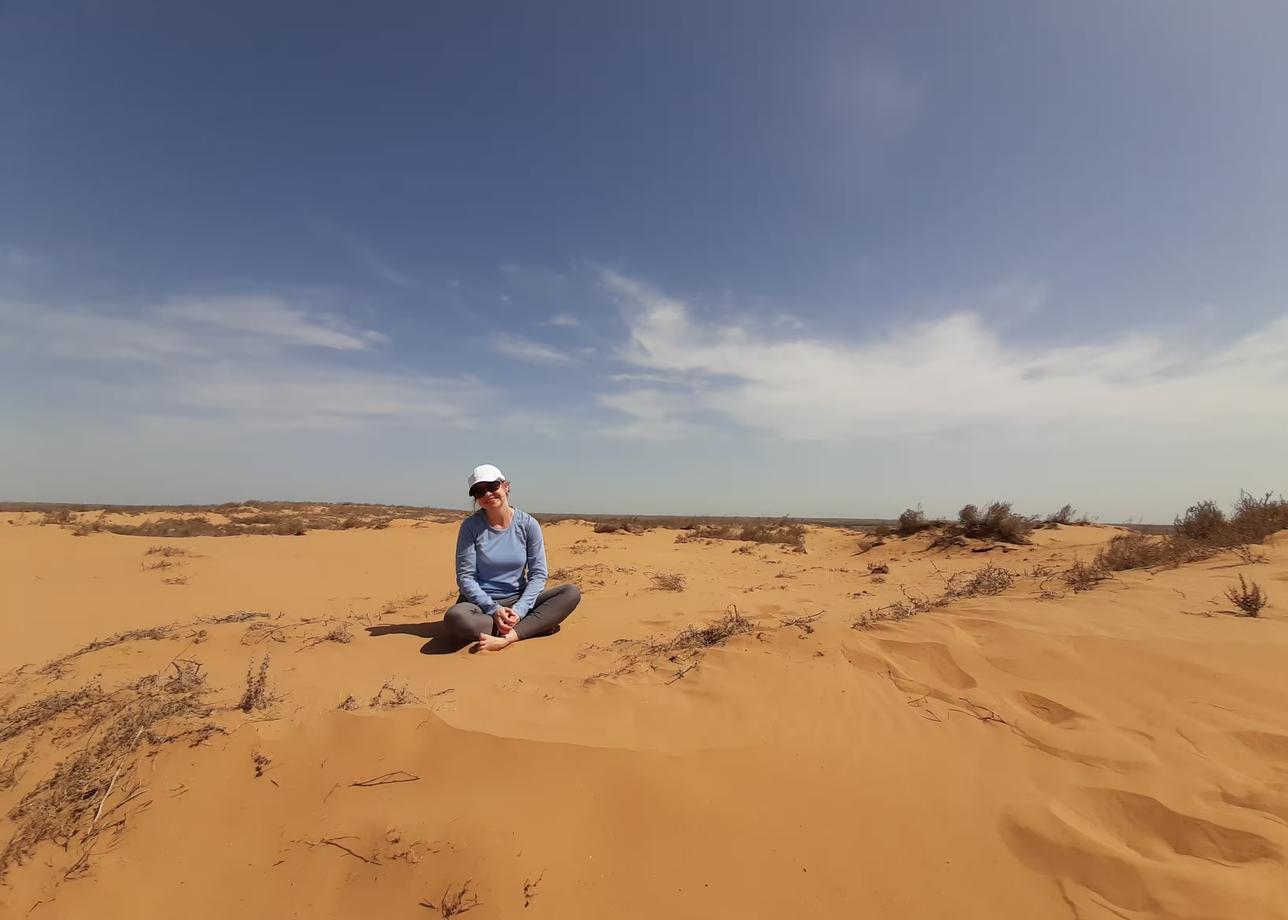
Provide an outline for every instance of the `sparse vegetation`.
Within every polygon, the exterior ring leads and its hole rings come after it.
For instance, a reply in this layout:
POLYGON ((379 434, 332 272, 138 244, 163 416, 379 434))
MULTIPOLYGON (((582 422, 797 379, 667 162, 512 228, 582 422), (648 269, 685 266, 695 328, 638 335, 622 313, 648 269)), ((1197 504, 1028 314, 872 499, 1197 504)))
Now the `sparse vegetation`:
POLYGON ((271 762, 271 758, 259 750, 252 753, 252 762, 254 770, 254 776, 258 778, 263 776, 265 770, 271 762))
POLYGON ((805 552, 805 524, 783 518, 775 520, 758 520, 746 522, 731 521, 727 522, 695 523, 687 527, 684 532, 676 538, 676 542, 683 543, 707 540, 726 540, 787 546, 799 552, 805 552))
POLYGON ((908 508, 898 516, 898 523, 894 533, 902 537, 911 536, 931 528, 942 525, 943 522, 928 520, 919 505, 917 509, 908 508))
POLYGON ((754 624, 734 607, 719 619, 702 627, 688 627, 675 636, 667 645, 667 649, 673 651, 687 651, 697 649, 706 649, 722 645, 733 636, 754 631, 754 624))
POLYGON ((438 911, 443 918, 450 918, 464 913, 482 904, 475 893, 471 892, 472 880, 467 880, 454 892, 449 884, 437 904, 426 899, 419 902, 422 907, 438 911))
POLYGON ((44 510, 37 523, 74 528, 76 536, 96 532, 168 538, 203 536, 266 535, 299 535, 311 530, 340 530, 357 528, 384 529, 394 520, 407 519, 416 521, 453 522, 460 519, 461 513, 456 511, 406 506, 266 502, 257 501, 196 506, 53 506, 8 503, 3 510, 44 510), (117 515, 168 513, 154 520, 135 523, 111 522, 100 519, 77 522, 76 514, 88 511, 100 511, 117 515), (221 515, 224 521, 211 520, 210 515, 221 515))
POLYGON ((637 518, 626 518, 601 521, 595 524, 593 529, 595 533, 623 533, 637 535, 642 534, 653 528, 649 525, 644 523, 637 518))
POLYGON ((242 697, 238 704, 237 708, 246 713, 269 708, 276 701, 276 697, 272 694, 269 683, 270 655, 265 654, 257 671, 254 665, 253 657, 248 665, 246 676, 246 686, 242 697))
POLYGON ((881 563, 869 562, 867 565, 867 570, 870 575, 884 575, 889 574, 890 569, 888 563, 881 563))
POLYGON ((1075 510, 1070 504, 1066 504, 1057 511, 1047 516, 1043 522, 1045 526, 1050 527, 1060 525, 1071 525, 1074 521, 1075 510))
POLYGON ((944 599, 954 599, 997 595, 1011 588, 1014 583, 1014 575, 1007 570, 996 565, 989 564, 972 573, 957 573, 947 580, 944 595, 944 599))
POLYGON ((3 721, 9 739, 25 733, 56 729, 58 738, 74 752, 59 762, 7 813, 15 832, 0 854, 0 876, 32 856, 39 845, 48 840, 77 855, 63 877, 70 878, 83 873, 102 834, 123 829, 127 813, 121 810, 144 793, 135 770, 145 748, 155 748, 182 738, 198 744, 220 729, 206 720, 212 712, 204 701, 208 691, 199 663, 178 661, 168 676, 149 675, 108 692, 95 682, 68 693, 56 693, 29 703, 3 721))
POLYGON ((163 557, 188 556, 193 555, 188 551, 181 548, 168 545, 152 545, 145 553, 145 555, 159 555, 163 557))
POLYGON ((340 623, 323 635, 312 639, 305 643, 301 650, 313 647, 320 644, 328 642, 343 644, 351 643, 353 638, 347 623, 340 623))
POLYGON ((405 685, 395 685, 392 680, 386 680, 375 696, 369 702, 369 708, 380 709, 388 709, 400 707, 405 705, 422 704, 422 700, 408 689, 405 685))
POLYGON ((1268 598, 1261 588, 1255 581, 1250 583, 1244 580, 1243 575, 1238 575, 1239 585, 1230 587, 1226 593, 1226 597, 1238 608, 1242 615, 1249 617, 1258 617, 1261 611, 1268 604, 1268 598))
POLYGON ((676 573, 657 573, 652 576, 654 590, 665 591, 680 592, 684 590, 686 585, 686 579, 682 574, 676 573))
POLYGON ((1090 590, 1109 577, 1109 573, 1095 564, 1089 564, 1080 560, 1059 575, 1067 586, 1076 593, 1090 590))

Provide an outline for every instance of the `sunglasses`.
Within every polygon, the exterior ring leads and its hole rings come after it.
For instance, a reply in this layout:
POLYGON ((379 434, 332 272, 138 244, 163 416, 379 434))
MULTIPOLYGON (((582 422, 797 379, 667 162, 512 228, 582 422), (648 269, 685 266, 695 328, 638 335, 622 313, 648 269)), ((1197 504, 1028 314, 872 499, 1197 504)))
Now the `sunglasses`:
POLYGON ((498 480, 490 482, 479 482, 470 488, 469 493, 471 498, 479 498, 488 493, 498 492, 500 489, 504 480, 498 480))

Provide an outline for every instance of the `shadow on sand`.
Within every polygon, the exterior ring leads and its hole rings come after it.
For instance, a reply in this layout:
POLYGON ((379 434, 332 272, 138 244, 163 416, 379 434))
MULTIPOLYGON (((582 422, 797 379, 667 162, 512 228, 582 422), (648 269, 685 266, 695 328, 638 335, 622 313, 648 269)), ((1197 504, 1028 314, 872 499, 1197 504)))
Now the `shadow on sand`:
POLYGON ((389 624, 367 627, 368 634, 374 637, 390 635, 409 635, 429 639, 420 649, 422 654, 430 655, 439 654, 451 654, 471 643, 459 641, 448 634, 445 624, 441 621, 394 624, 389 624))

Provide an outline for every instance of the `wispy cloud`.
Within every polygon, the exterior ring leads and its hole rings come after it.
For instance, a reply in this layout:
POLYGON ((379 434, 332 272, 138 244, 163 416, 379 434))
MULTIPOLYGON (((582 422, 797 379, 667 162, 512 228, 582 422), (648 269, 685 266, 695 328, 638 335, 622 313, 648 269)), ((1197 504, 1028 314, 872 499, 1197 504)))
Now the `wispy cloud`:
POLYGON ((189 300, 169 303, 156 309, 159 318, 238 333, 245 333, 279 345, 324 348, 340 350, 363 350, 387 340, 384 335, 376 331, 355 329, 336 316, 328 314, 312 315, 305 310, 291 306, 280 298, 263 296, 189 300))
POLYGON ((548 325, 559 327, 575 328, 581 325, 580 321, 570 313, 562 312, 551 317, 547 322, 548 325))
POLYGON ((0 301, 0 348, 16 360, 75 359, 50 380, 71 388, 79 378, 96 380, 95 412, 113 414, 124 420, 154 418, 280 428, 340 428, 368 422, 465 428, 474 423, 466 407, 490 390, 478 380, 372 370, 337 363, 331 355, 362 353, 387 340, 377 331, 356 329, 335 315, 317 315, 274 296, 178 300, 136 313, 81 309, 0 301))
POLYGON ((861 435, 889 435, 947 430, 981 424, 1032 428, 1050 424, 1183 432, 1209 426, 1288 425, 1288 315, 1232 344, 1213 349, 1138 335, 1103 343, 1043 348, 1009 347, 975 314, 966 311, 900 330, 882 338, 851 344, 756 333, 743 324, 720 325, 695 320, 688 305, 620 274, 606 272, 604 281, 622 302, 631 337, 622 358, 653 373, 665 373, 680 386, 667 390, 647 386, 604 402, 639 420, 641 404, 656 418, 687 419, 695 409, 715 412, 740 425, 798 439, 841 440, 861 435))
POLYGON ((549 345, 513 335, 505 334, 496 338, 493 344, 496 351, 511 358, 531 363, 554 366, 571 364, 571 359, 568 354, 549 345))

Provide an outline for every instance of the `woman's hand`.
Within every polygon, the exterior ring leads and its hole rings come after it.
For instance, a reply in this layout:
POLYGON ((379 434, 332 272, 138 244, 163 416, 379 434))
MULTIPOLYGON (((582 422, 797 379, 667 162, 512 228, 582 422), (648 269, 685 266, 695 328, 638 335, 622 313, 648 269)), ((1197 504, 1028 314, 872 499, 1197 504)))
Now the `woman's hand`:
POLYGON ((512 630, 519 620, 518 614, 511 608, 502 606, 497 608, 493 614, 493 618, 496 625, 498 634, 502 636, 506 635, 512 630))

